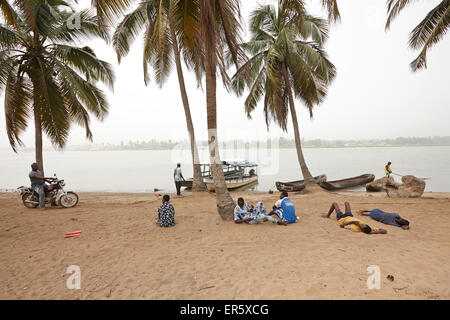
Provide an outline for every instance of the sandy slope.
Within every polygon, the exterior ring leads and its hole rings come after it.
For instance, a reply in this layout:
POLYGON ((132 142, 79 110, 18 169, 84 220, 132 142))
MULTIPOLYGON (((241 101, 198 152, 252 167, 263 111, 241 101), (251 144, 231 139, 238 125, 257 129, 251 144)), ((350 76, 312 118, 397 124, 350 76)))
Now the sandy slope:
MULTIPOLYGON (((383 196, 351 193, 341 194, 324 193, 309 195, 292 195, 301 221, 286 227, 266 223, 262 225, 239 225, 221 221, 215 209, 215 200, 212 194, 188 195, 172 200, 176 210, 176 228, 160 229, 155 226, 155 211, 161 200, 152 194, 105 194, 83 193, 79 206, 73 209, 52 208, 43 212, 22 207, 17 194, 0 194, 0 299, 315 299, 319 298, 330 299, 450 299, 450 194, 426 194, 422 199, 390 199, 383 196), (331 201, 337 201, 342 206, 345 199, 351 202, 353 210, 376 207, 400 213, 412 222, 411 231, 385 225, 388 235, 367 235, 341 229, 334 218, 327 220, 319 216, 328 210, 331 201), (66 285, 66 267, 77 264, 81 269, 81 290, 67 290, 66 285), (366 268, 370 265, 380 265, 382 282, 380 290, 368 290, 366 268), (64 240, 64 233, 82 229, 82 235, 64 240), (396 279, 392 282, 386 279, 388 273, 396 279)), ((252 204, 261 199, 270 207, 277 198, 277 194, 234 192, 233 197, 243 196, 252 204)), ((379 223, 363 218, 375 226, 384 227, 379 223)))

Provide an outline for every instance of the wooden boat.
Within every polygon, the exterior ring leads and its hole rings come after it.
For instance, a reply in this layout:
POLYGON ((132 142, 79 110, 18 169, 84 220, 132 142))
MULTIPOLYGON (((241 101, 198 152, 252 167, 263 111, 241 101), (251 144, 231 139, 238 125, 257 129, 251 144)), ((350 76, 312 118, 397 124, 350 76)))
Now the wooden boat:
MULTIPOLYGON (((275 182, 276 188, 280 191, 288 191, 286 192, 300 191, 304 189, 305 188, 304 181, 305 180, 297 180, 299 181, 283 182, 278 182, 280 181, 275 182)), ((319 184, 320 183, 324 181, 326 181, 327 177, 326 175, 320 175, 315 177, 314 178, 315 182, 319 184)))
MULTIPOLYGON (((242 188, 248 185, 253 185, 257 183, 258 177, 256 171, 257 164, 252 162, 244 161, 223 161, 223 167, 227 189, 231 190, 233 189, 242 188)), ((207 187, 208 191, 215 191, 214 182, 211 173, 203 179, 207 187)))
MULTIPOLYGON (((241 168, 237 168, 230 166, 224 165, 223 167, 224 175, 225 177, 234 175, 239 174, 243 174, 245 169, 241 168)), ((209 164, 200 164, 201 168, 202 177, 205 179, 211 178, 210 167, 209 169, 209 164)), ((193 185, 193 178, 192 178, 181 181, 181 187, 185 187, 187 189, 191 189, 193 185)))
MULTIPOLYGON (((244 187, 250 185, 250 184, 254 185, 258 180, 258 176, 254 175, 255 176, 248 176, 238 177, 240 176, 232 177, 226 177, 225 179, 226 185, 228 190, 231 190, 244 187)), ((215 191, 215 188, 214 183, 212 178, 209 178, 204 180, 207 187, 208 191, 215 191)))
POLYGON ((330 191, 337 190, 354 187, 367 184, 367 183, 371 182, 375 179, 375 175, 371 174, 364 174, 359 176, 350 178, 332 181, 325 181, 319 184, 321 187, 325 189, 330 191))

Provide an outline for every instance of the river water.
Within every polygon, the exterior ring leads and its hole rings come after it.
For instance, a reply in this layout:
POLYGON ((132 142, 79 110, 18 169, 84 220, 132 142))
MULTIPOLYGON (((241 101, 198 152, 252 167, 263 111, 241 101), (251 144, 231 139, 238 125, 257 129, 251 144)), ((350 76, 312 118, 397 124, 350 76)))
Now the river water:
MULTIPOLYGON (((171 192, 175 190, 173 179, 173 170, 177 162, 181 163, 185 178, 193 177, 189 150, 173 149, 175 150, 111 151, 44 151, 46 176, 57 174, 59 178, 64 178, 68 189, 79 191, 148 192, 152 192, 156 188, 171 192)), ((304 148, 304 155, 312 175, 326 174, 329 181, 351 177, 366 173, 373 173, 378 178, 384 176, 384 165, 391 160, 393 172, 403 175, 410 174, 427 179, 426 191, 443 192, 450 192, 450 147, 379 147, 357 148, 304 148)), ((256 149, 221 150, 221 159, 226 160, 246 159, 258 163, 259 184, 254 188, 259 191, 275 190, 274 181, 288 181, 302 179, 295 149, 267 149, 256 149)), ((0 189, 14 189, 22 185, 29 185, 28 174, 30 170, 30 165, 34 160, 34 152, 22 152, 16 154, 6 148, 0 151, 0 189)), ((207 150, 201 149, 199 159, 209 163, 207 150)), ((396 176, 395 180, 400 181, 400 177, 396 176)))

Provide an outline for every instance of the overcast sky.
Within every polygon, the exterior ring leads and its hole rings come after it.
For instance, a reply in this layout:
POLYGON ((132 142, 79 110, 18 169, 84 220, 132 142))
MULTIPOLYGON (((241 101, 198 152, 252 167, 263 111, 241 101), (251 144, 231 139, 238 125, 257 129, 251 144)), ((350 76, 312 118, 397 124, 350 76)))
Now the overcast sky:
MULTIPOLYGON (((337 76, 330 88, 327 99, 315 109, 313 121, 309 119, 308 113, 300 101, 296 101, 302 137, 308 139, 352 139, 383 138, 403 136, 421 136, 450 135, 450 87, 447 77, 450 70, 450 39, 449 35, 428 53, 428 69, 415 73, 410 72, 409 64, 419 53, 407 48, 408 34, 439 0, 418 2, 405 9, 388 32, 383 31, 386 19, 385 0, 339 0, 342 22, 332 27, 331 35, 326 47, 330 60, 337 66, 337 76)), ((138 39, 128 57, 118 66, 114 51, 100 41, 90 43, 100 58, 113 63, 117 79, 114 92, 107 92, 111 108, 108 117, 101 123, 92 120, 94 143, 118 143, 131 140, 169 139, 176 140, 187 139, 186 123, 175 70, 163 89, 159 89, 153 82, 146 88, 143 82, 142 61, 142 40, 138 39)), ((266 129, 261 105, 255 112, 252 120, 248 120, 245 114, 243 103, 245 96, 240 98, 218 86, 217 99, 219 138, 224 140, 237 138, 252 139, 265 139, 269 136, 283 136, 292 137, 292 123, 288 124, 288 133, 283 133, 273 124, 268 134, 266 129)), ((205 97, 204 92, 197 88, 193 77, 185 73, 193 120, 198 140, 207 138, 205 97)), ((71 132, 69 145, 85 144, 84 129, 74 126, 71 132)), ((259 2, 246 0, 240 2, 244 20, 259 2)), ((0 147, 8 147, 5 129, 4 111, 0 115, 0 147)), ((33 121, 23 138, 27 147, 33 147, 33 121)), ((309 0, 310 12, 323 15, 318 0, 309 0)), ((82 7, 89 6, 90 0, 80 0, 82 7)), ((260 1, 260 3, 275 3, 278 1, 260 1)), ((0 107, 4 110, 2 97, 0 107)))

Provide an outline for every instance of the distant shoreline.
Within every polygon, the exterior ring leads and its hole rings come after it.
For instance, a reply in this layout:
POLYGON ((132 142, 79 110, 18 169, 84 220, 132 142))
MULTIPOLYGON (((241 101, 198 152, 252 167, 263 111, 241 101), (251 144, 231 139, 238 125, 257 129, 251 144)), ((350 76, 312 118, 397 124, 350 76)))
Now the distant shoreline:
MULTIPOLYGON (((106 147, 108 146, 102 147, 98 146, 92 147, 88 146, 82 147, 73 146, 66 149, 56 149, 47 147, 42 150, 47 151, 58 151, 62 152, 71 151, 130 151, 170 151, 175 149, 174 147, 170 148, 134 148, 106 147)), ((368 145, 346 146, 302 146, 303 149, 349 149, 364 148, 407 147, 450 147, 450 144, 419 144, 415 145, 411 144, 406 144, 404 145, 368 145)), ((271 149, 266 147, 260 147, 256 145, 245 145, 239 148, 220 148, 220 150, 250 149, 271 149)), ((19 150, 19 152, 34 152, 34 148, 24 148, 26 149, 19 150)), ((295 149, 295 146, 280 146, 279 149, 295 149)), ((0 148, 0 151, 12 151, 11 149, 7 148, 0 148)), ((178 150, 190 150, 189 146, 183 146, 183 148, 178 150)), ((198 148, 201 150, 208 150, 208 147, 203 147, 203 146, 198 148)))

